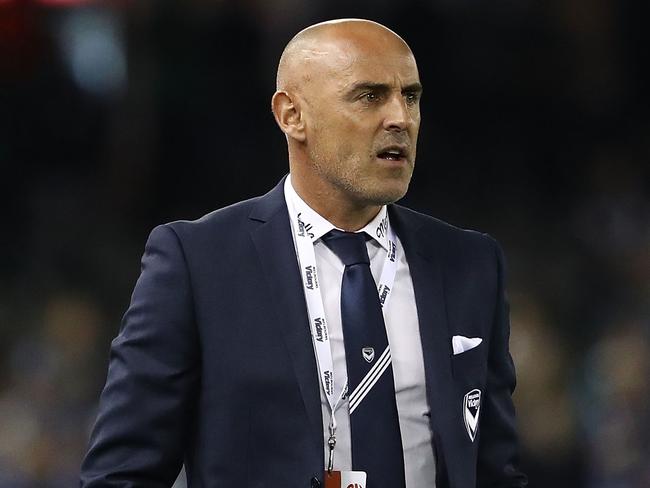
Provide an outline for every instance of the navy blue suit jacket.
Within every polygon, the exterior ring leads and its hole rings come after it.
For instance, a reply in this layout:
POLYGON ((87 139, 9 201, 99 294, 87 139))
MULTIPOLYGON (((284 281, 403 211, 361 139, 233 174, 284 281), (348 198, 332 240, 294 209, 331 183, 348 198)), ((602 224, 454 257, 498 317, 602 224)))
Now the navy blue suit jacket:
MULTIPOLYGON (((305 488, 318 486, 325 469, 319 383, 304 297, 281 183, 268 194, 215 211, 194 222, 176 222, 156 227, 149 236, 142 262, 142 270, 120 330, 111 347, 108 376, 81 476, 82 487, 166 487, 172 484, 184 461, 190 487, 305 488)), ((460 229, 402 207, 390 205, 390 220, 403 244, 414 285, 424 359, 427 397, 431 412, 431 425, 438 464, 437 488, 506 487, 524 486, 525 478, 518 470, 515 419, 511 396, 515 383, 514 367, 508 351, 508 310, 504 291, 503 260, 499 246, 487 235, 460 229), (475 388, 482 391, 479 431, 473 443, 467 432, 462 412, 464 394, 475 388), (452 353, 451 336, 483 337, 481 345, 456 357, 452 353)))

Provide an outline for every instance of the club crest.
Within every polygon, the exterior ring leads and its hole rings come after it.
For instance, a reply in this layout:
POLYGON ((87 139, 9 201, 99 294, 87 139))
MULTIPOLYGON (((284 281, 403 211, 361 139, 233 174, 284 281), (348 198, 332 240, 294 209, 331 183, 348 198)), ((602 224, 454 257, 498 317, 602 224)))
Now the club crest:
POLYGON ((477 389, 474 389, 465 394, 463 402, 463 415, 466 428, 471 441, 474 442, 477 432, 480 408, 481 400, 481 391, 477 389))
POLYGON ((366 362, 370 363, 374 360, 375 354, 374 348, 370 347, 365 347, 363 348, 362 349, 362 355, 366 362))

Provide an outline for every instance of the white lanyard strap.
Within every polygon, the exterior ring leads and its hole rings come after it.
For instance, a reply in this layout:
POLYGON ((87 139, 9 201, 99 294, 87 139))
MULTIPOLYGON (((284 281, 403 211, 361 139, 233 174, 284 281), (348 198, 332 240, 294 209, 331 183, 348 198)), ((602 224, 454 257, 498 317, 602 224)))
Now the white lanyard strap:
MULTIPOLYGON (((320 378, 327 398, 331 412, 330 435, 336 428, 335 413, 347 391, 347 378, 344 379, 344 386, 338 398, 334 398, 334 378, 333 363, 329 333, 319 281, 314 248, 315 237, 312 233, 308 232, 309 224, 300 219, 304 213, 299 210, 307 205, 289 192, 289 210, 297 251, 312 336, 316 354, 320 378)), ((381 227, 383 231, 387 232, 388 244, 389 249, 386 256, 378 288, 379 299, 385 314, 386 307, 391 296, 397 268, 397 239, 386 217, 381 227)))

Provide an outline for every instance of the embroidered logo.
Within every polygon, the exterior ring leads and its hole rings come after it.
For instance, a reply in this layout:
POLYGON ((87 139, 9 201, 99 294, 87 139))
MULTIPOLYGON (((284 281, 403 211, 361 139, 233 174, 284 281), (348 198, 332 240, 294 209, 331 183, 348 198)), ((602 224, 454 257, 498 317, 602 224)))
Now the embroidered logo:
POLYGON ((375 353, 374 348, 370 347, 366 347, 362 348, 362 355, 366 362, 371 363, 373 362, 375 355, 375 353))
POLYGON ((465 394, 463 402, 463 417, 468 434, 472 442, 474 442, 477 432, 480 408, 481 400, 481 391, 477 389, 474 389, 465 394))

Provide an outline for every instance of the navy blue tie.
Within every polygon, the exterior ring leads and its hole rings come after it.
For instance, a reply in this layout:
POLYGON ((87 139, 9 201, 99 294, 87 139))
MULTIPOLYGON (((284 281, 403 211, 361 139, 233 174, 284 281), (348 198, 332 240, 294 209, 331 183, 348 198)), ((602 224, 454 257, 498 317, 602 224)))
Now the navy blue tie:
POLYGON ((404 488, 405 482, 402 445, 395 396, 391 357, 377 287, 370 270, 365 234, 332 230, 323 237, 323 241, 341 260, 345 266, 341 291, 341 312, 348 377, 348 394, 352 441, 352 470, 366 471, 368 488, 404 488))

